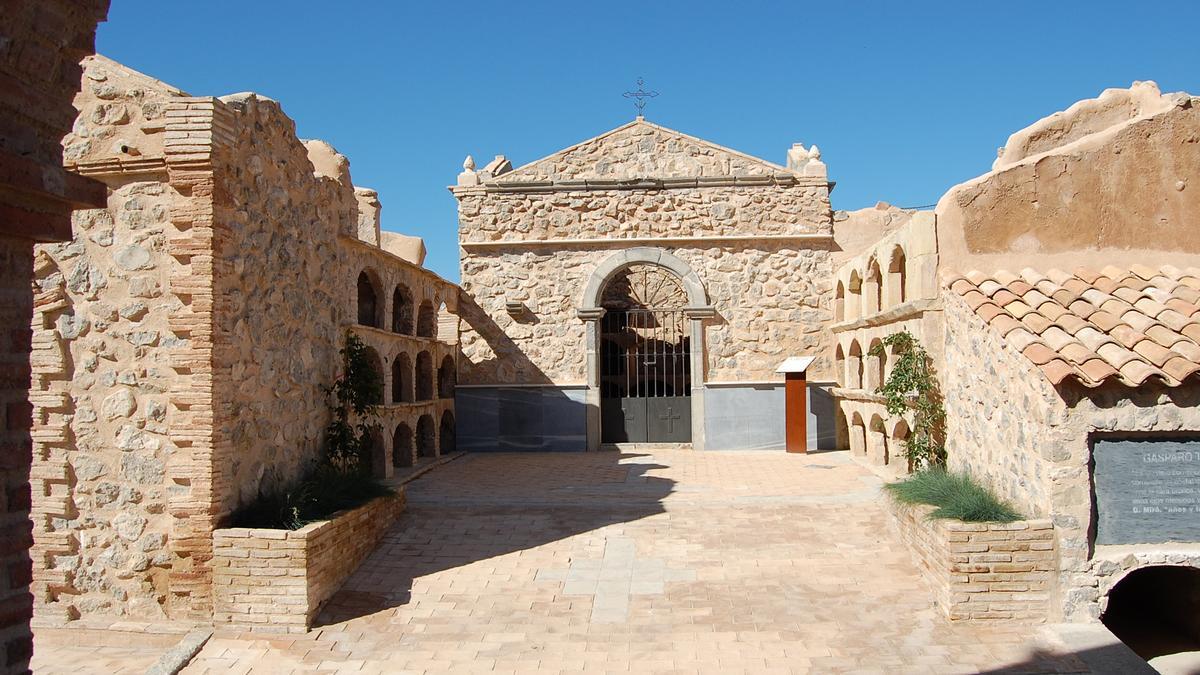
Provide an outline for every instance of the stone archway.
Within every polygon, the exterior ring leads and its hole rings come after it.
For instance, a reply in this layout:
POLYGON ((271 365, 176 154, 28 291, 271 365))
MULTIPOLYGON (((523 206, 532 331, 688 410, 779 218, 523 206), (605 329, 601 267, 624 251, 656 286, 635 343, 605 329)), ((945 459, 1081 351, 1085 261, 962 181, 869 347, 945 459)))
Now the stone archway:
POLYGON ((648 247, 635 247, 612 255, 601 263, 592 274, 581 296, 577 314, 585 323, 588 389, 586 402, 587 432, 587 450, 598 450, 603 436, 601 409, 601 323, 606 311, 604 294, 612 282, 634 266, 660 270, 667 273, 664 277, 674 278, 681 292, 679 311, 685 323, 684 329, 690 346, 688 357, 690 397, 690 438, 693 449, 704 449, 704 320, 715 315, 702 281, 687 263, 663 249, 648 247))

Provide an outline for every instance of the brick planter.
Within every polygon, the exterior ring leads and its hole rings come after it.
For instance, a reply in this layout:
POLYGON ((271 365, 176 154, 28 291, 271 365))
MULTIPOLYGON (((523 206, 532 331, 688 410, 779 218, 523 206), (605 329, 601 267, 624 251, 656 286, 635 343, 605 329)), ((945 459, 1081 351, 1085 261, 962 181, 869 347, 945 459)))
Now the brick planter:
POLYGON ((313 523, 295 531, 252 528, 227 528, 214 530, 214 619, 216 623, 266 632, 306 632, 322 604, 331 597, 376 546, 389 527, 404 510, 406 497, 400 489, 396 494, 377 498, 359 508, 334 514, 330 519, 313 523))
POLYGON ((1009 523, 968 523, 960 521, 928 518, 934 507, 902 505, 887 497, 892 522, 918 562, 922 572, 933 588, 937 603, 949 620, 1003 620, 1027 622, 1043 622, 1049 617, 1057 559, 1053 527, 1049 520, 1032 520, 1009 523))

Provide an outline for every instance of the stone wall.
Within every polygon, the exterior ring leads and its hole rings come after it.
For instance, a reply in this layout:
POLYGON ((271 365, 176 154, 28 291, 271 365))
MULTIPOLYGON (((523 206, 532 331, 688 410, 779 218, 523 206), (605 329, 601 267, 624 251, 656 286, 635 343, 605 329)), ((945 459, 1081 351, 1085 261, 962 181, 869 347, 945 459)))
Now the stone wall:
POLYGON ((1092 546, 1091 539, 1094 517, 1090 465, 1093 440, 1098 433, 1170 433, 1200 430, 1200 391, 1195 387, 1170 388, 1152 384, 1134 390, 1115 384, 1091 390, 1071 385, 1056 390, 1030 362, 985 325, 955 293, 945 293, 945 369, 942 382, 947 414, 947 447, 951 469, 966 470, 1028 516, 1051 519, 1055 525, 1060 561, 1053 615, 1076 622, 1097 618, 1104 607, 1106 590, 1115 583, 1114 575, 1147 564, 1186 564, 1195 557, 1178 545, 1092 546))
MULTIPOLYGON (((515 247, 468 253, 462 260, 464 293, 471 298, 460 310, 464 323, 462 381, 481 384, 550 383, 577 384, 585 381, 585 326, 576 315, 584 289, 597 266, 620 248, 608 243, 583 250, 561 249, 521 250, 515 247), (507 301, 522 302, 529 311, 514 315, 505 310, 507 301)), ((774 370, 785 357, 797 354, 823 355, 809 370, 812 381, 830 378, 829 335, 824 329, 831 317, 830 257, 828 249, 802 248, 782 242, 707 244, 699 242, 671 247, 669 251, 689 264, 705 284, 718 317, 706 321, 705 346, 708 368, 704 381, 775 380, 774 370)))
MULTIPOLYGON (((77 123, 66 141, 70 167, 106 181, 108 208, 79 212, 74 242, 39 247, 34 327, 35 417, 42 430, 35 438, 36 585, 39 617, 65 622, 83 616, 212 620, 212 531, 243 505, 292 483, 316 461, 330 415, 324 390, 337 377, 345 334, 357 324, 358 277, 365 268, 392 288, 405 284, 430 303, 435 336, 438 307, 456 296, 456 289, 433 274, 357 238, 360 209, 346 159, 325 143, 296 139, 294 124, 276 102, 247 93, 224 98, 194 97, 99 56, 88 61, 77 123)), ((417 427, 419 410, 385 410, 386 434, 403 419, 417 427)), ((438 413, 448 420, 453 437, 453 402, 440 399, 438 413)), ((453 353, 454 330, 438 346, 439 358, 453 353)), ((380 316, 392 316, 379 289, 380 316)))
POLYGON ((378 544, 381 538, 404 510, 406 497, 400 492, 394 495, 378 498, 356 509, 337 513, 326 520, 312 523, 294 531, 250 528, 228 528, 214 531, 214 621, 233 627, 268 633, 305 632, 312 624, 323 603, 331 597, 378 544))
POLYGON ((934 507, 901 505, 889 499, 891 522, 907 545, 930 583, 938 605, 949 620, 1043 622, 1050 617, 1056 579, 1057 564, 1053 524, 1046 519, 999 523, 972 523, 928 518, 934 507))
POLYGON ((0 326, 0 470, 0 673, 26 673, 32 653, 31 538, 30 513, 33 496, 30 482, 33 435, 47 432, 33 429, 29 395, 31 376, 32 261, 33 243, 70 239, 70 210, 103 203, 103 186, 63 171, 61 140, 76 115, 70 101, 79 87, 79 60, 94 50, 95 28, 107 15, 108 0, 41 0, 5 3, 0 34, 0 326))

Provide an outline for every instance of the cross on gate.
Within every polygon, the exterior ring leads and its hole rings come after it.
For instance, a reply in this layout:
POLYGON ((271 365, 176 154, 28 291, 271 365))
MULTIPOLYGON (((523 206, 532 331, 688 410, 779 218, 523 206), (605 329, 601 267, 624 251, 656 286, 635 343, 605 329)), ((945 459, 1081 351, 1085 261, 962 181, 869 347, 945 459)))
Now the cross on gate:
POLYGON ((667 429, 668 433, 674 433, 673 422, 682 418, 678 413, 673 414, 673 407, 668 406, 665 413, 659 417, 659 419, 667 422, 667 429))
POLYGON ((624 92, 622 97, 634 99, 634 104, 638 112, 638 117, 642 117, 647 98, 653 98, 659 95, 657 91, 644 91, 644 79, 639 77, 637 80, 638 89, 634 92, 624 92))

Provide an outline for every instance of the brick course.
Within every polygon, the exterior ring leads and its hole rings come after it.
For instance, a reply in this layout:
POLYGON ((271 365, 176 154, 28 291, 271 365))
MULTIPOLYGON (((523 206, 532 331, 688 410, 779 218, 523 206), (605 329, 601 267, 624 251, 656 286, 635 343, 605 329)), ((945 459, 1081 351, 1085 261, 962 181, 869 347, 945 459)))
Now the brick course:
POLYGON ((1004 523, 975 523, 927 518, 933 507, 904 505, 888 500, 892 517, 890 521, 910 550, 931 586, 938 606, 949 620, 1000 620, 1043 623, 1050 614, 1054 580, 1058 564, 1053 525, 1049 520, 1042 519, 1004 523))
POLYGON ((311 625, 322 604, 331 597, 374 548, 405 507, 405 494, 401 491, 393 495, 379 498, 356 509, 335 514, 328 520, 313 523, 294 531, 253 528, 228 528, 213 532, 214 618, 216 622, 262 632, 305 632, 311 625))

